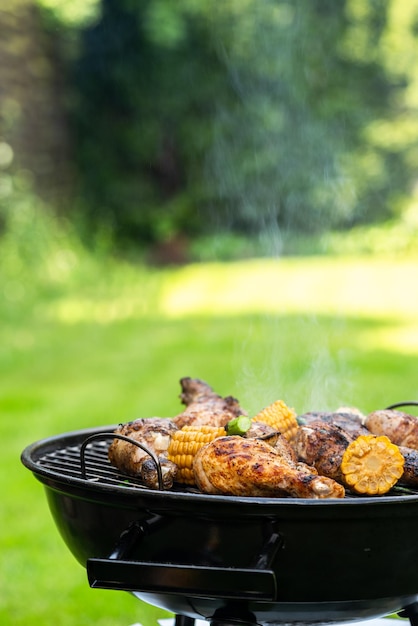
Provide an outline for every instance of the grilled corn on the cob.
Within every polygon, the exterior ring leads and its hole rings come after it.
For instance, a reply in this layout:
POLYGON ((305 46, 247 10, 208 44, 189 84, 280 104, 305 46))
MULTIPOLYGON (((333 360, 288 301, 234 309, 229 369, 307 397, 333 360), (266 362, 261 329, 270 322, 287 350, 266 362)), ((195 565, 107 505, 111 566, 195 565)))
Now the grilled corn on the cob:
POLYGON ((168 449, 168 459, 177 465, 178 469, 176 480, 177 482, 191 485, 195 484, 193 469, 193 459, 199 449, 217 437, 225 436, 227 431, 222 427, 200 426, 202 427, 185 426, 173 434, 168 449))
POLYGON ((385 436, 361 435, 347 447, 342 458, 341 469, 344 480, 349 488, 358 493, 369 495, 381 495, 389 491, 402 476, 405 460, 398 447, 385 436))
POLYGON ((255 421, 264 422, 279 432, 289 441, 295 436, 298 428, 298 423, 296 417, 296 413, 293 408, 289 408, 282 400, 278 400, 261 410, 257 415, 252 418, 255 421))

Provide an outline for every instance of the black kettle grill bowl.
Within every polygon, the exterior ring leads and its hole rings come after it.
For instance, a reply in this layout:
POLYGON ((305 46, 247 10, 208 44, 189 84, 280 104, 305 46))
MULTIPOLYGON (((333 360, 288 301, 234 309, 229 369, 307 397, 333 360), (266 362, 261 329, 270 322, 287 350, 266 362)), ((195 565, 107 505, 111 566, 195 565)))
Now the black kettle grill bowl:
POLYGON ((207 495, 191 491, 164 491, 147 489, 119 474, 107 461, 107 443, 91 444, 85 450, 86 475, 80 471, 80 450, 87 437, 110 437, 111 427, 68 433, 34 443, 22 452, 22 462, 44 486, 51 513, 64 541, 75 557, 87 570, 90 586, 126 590, 148 603, 190 618, 216 620, 216 616, 229 616, 229 621, 250 615, 250 621, 265 624, 349 622, 378 617, 413 607, 418 600, 418 494, 408 492, 378 497, 349 497, 342 500, 316 500, 285 498, 247 498, 207 495), (101 478, 101 471, 111 472, 112 481, 101 478))

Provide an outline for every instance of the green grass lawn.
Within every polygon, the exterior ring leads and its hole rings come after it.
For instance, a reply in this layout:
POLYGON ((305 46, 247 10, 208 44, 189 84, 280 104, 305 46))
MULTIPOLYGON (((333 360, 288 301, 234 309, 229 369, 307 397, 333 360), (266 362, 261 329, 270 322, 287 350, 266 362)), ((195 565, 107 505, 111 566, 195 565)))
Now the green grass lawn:
POLYGON ((202 377, 223 395, 233 394, 251 414, 280 397, 299 412, 354 405, 366 412, 402 400, 418 400, 418 258, 333 258, 248 261, 225 264, 206 264, 158 271, 110 264, 73 264, 64 276, 43 281, 24 272, 7 276, 0 312, 0 363, 2 370, 0 394, 1 440, 0 622, 5 625, 69 626, 84 625, 115 626, 139 623, 150 626, 166 614, 136 600, 124 593, 89 589, 84 569, 70 556, 51 519, 41 486, 20 463, 20 452, 32 441, 66 431, 116 423, 142 416, 169 416, 180 412, 179 379, 183 376, 202 377))

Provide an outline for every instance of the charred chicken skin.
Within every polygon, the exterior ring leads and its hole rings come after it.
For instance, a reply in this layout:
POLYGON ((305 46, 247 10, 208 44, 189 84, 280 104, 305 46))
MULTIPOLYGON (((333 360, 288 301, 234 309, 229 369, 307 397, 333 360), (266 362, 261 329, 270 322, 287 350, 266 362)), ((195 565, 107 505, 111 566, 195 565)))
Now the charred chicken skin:
POLYGON ((349 444, 355 439, 357 435, 344 430, 338 425, 320 420, 313 420, 313 421, 299 428, 293 443, 295 449, 299 460, 315 468, 320 475, 326 476, 340 482, 342 481, 341 466, 342 457, 349 444))
POLYGON ((193 467, 197 484, 201 491, 211 494, 222 494, 249 497, 279 497, 288 496, 315 499, 344 497, 344 488, 330 478, 320 476, 312 469, 294 462, 286 443, 280 442, 284 447, 284 451, 261 440, 244 438, 239 436, 229 436, 216 439, 199 450, 195 457, 193 467))
POLYGON ((298 421, 302 426, 306 425, 307 426, 313 422, 319 421, 334 425, 355 436, 358 436, 362 434, 369 434, 369 432, 364 425, 365 416, 363 416, 358 412, 353 409, 343 409, 333 412, 309 412, 298 416, 298 421))
POLYGON ((175 425, 179 428, 186 426, 202 426, 207 425, 220 427, 225 425, 232 419, 241 415, 246 415, 246 413, 240 406, 237 400, 231 396, 223 397, 214 392, 212 388, 206 383, 199 379, 193 379, 189 377, 185 377, 180 380, 182 391, 180 398, 186 409, 172 419, 175 425))

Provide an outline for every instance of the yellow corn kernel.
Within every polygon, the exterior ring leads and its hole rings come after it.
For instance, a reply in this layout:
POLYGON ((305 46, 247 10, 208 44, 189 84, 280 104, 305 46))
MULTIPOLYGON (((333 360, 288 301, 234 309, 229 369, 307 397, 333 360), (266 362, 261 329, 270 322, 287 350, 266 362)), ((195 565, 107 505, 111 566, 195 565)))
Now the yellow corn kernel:
POLYGON ((289 408, 282 400, 278 400, 265 408, 252 418, 255 421, 264 422, 279 432, 289 441, 295 436, 298 428, 298 423, 296 417, 296 413, 293 408, 289 408))
POLYGON ((381 495, 387 492, 393 487, 403 474, 405 460, 398 447, 385 436, 361 435, 347 447, 342 458, 341 471, 346 485, 356 493, 368 495, 381 495))
POLYGON ((168 449, 168 459, 177 465, 178 471, 176 481, 180 483, 191 484, 195 484, 193 469, 193 459, 199 449, 217 437, 225 436, 227 431, 222 427, 200 426, 202 427, 185 426, 172 435, 168 449))

